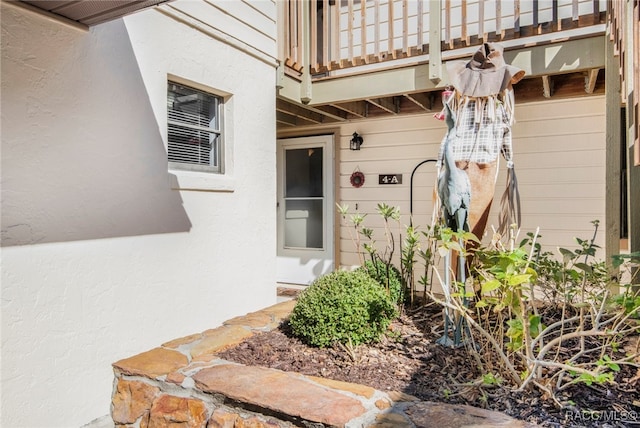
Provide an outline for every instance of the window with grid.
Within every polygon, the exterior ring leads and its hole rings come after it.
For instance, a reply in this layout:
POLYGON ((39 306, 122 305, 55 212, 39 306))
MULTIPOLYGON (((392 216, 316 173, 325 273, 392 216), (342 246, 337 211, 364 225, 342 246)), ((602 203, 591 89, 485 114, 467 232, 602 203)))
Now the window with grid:
POLYGON ((222 137, 220 127, 223 102, 223 98, 178 83, 168 82, 167 106, 168 112, 168 159, 170 168, 222 173, 221 156, 222 149, 221 144, 222 137))

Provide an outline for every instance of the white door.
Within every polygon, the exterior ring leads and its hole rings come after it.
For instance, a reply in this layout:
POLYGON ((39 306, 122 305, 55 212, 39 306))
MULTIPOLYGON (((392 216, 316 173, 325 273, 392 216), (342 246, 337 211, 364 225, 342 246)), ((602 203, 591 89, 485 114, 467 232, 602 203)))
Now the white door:
POLYGON ((297 284, 308 284, 321 275, 331 272, 334 268, 333 233, 334 213, 333 182, 333 137, 328 135, 278 140, 278 188, 277 215, 278 223, 277 278, 279 282, 297 284))

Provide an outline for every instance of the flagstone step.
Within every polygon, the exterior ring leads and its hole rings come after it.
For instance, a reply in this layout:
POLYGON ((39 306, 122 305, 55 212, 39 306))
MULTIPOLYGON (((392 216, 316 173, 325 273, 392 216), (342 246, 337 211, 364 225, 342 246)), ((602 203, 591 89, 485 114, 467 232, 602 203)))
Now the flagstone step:
POLYGON ((150 428, 176 427, 221 428, 276 427, 460 427, 526 427, 530 425, 498 413, 466 406, 421 402, 414 397, 398 392, 382 392, 366 386, 260 367, 245 366, 218 358, 217 353, 237 344, 247 337, 276 328, 289 314, 295 304, 295 300, 289 300, 247 315, 229 320, 220 327, 170 341, 143 353, 113 363, 115 378, 111 409, 111 414, 115 427, 150 428))

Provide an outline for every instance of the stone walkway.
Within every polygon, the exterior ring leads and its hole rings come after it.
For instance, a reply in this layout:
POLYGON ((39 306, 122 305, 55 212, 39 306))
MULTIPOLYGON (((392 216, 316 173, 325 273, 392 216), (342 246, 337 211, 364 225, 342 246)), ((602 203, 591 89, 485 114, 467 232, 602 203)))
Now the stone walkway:
POLYGON ((289 300, 259 311, 229 320, 220 327, 171 341, 151 350, 119 361, 113 364, 116 381, 112 398, 112 417, 116 427, 156 428, 165 427, 239 428, 244 427, 292 427, 296 426, 317 427, 329 426, 342 427, 435 427, 440 428, 481 427, 524 427, 533 426, 498 413, 466 406, 424 402, 401 392, 382 392, 366 386, 336 381, 266 368, 246 366, 217 358, 217 353, 237 344, 249 336, 276 328, 292 309, 296 301, 289 300))

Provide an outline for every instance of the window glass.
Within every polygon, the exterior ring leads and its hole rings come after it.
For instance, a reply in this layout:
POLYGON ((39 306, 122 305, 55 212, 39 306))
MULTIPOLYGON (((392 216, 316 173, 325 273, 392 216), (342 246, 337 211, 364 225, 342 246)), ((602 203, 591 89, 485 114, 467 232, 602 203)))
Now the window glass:
POLYGON ((222 99, 217 96, 180 84, 169 82, 168 87, 167 107, 168 111, 168 160, 171 167, 175 168, 217 172, 221 172, 221 132, 220 128, 222 99))

